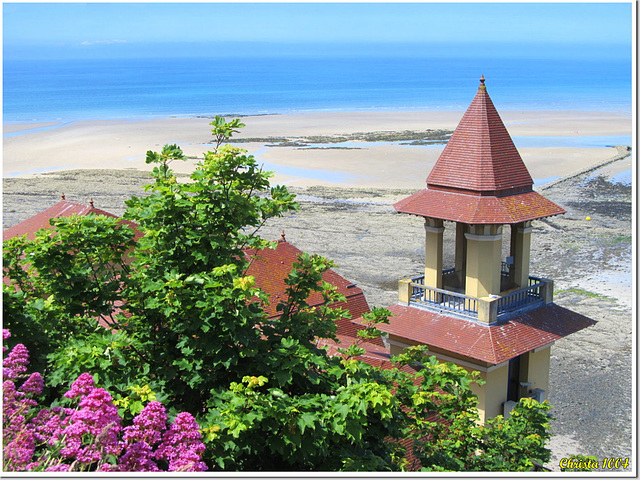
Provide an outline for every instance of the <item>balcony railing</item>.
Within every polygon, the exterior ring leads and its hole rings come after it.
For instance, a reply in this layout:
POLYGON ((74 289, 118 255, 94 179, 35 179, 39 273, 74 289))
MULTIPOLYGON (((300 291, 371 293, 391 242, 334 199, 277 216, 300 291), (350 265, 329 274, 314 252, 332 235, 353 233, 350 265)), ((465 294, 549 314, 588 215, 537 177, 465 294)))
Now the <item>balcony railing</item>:
POLYGON ((430 287, 424 285, 424 276, 420 276, 411 278, 412 293, 410 302, 432 306, 442 309, 457 312, 469 316, 477 317, 478 312, 477 299, 466 295, 446 290, 430 287))
MULTIPOLYGON (((448 290, 431 287, 424 285, 424 275, 410 278, 411 294, 410 303, 453 312, 466 316, 474 318, 478 317, 479 302, 489 302, 484 300, 448 290)), ((530 308, 538 304, 544 304, 544 296, 545 280, 535 277, 529 277, 529 286, 504 295, 495 299, 496 304, 493 316, 495 321, 501 316, 526 308, 530 308)), ((448 271, 443 271, 443 275, 452 273, 448 271)))
POLYGON ((544 301, 542 289, 544 288, 544 283, 541 279, 534 277, 529 277, 529 287, 523 288, 500 297, 497 301, 497 315, 508 313, 522 309, 526 307, 530 307, 538 303, 542 304, 544 301))

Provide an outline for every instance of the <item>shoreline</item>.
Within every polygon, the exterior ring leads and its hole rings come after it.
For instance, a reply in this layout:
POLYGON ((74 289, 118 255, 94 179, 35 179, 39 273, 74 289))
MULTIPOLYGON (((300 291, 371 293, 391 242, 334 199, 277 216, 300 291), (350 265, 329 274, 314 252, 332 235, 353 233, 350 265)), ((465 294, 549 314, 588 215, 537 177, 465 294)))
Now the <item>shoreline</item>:
MULTIPOLYGON (((464 111, 425 111, 323 112, 249 116, 241 118, 246 127, 233 137, 235 146, 245 149, 269 170, 277 172, 272 182, 296 186, 322 185, 409 188, 422 187, 430 169, 445 145, 408 146, 390 142, 367 142, 349 141, 348 147, 340 148, 340 143, 301 148, 297 145, 273 147, 267 140, 272 137, 296 139, 323 136, 328 137, 361 133, 397 132, 435 130, 454 130, 464 111), (238 143, 242 138, 255 140, 249 143, 238 143)), ((145 162, 146 151, 159 151, 165 144, 178 144, 191 160, 171 167, 178 173, 190 173, 197 158, 211 148, 210 117, 172 117, 149 120, 100 120, 65 123, 3 124, 3 178, 26 178, 63 169, 88 169, 151 170, 145 162)), ((590 111, 507 111, 500 114, 511 136, 535 141, 536 146, 517 147, 532 176, 538 185, 555 177, 561 177, 580 168, 606 159, 615 154, 615 149, 603 147, 545 146, 545 138, 582 138, 632 136, 632 114, 590 111)))
MULTIPOLYGON (((127 116, 108 118, 78 118, 36 119, 29 121, 14 120, 14 121, 3 119, 3 136, 14 133, 45 127, 57 128, 74 124, 97 123, 111 124, 183 120, 213 120, 216 115, 182 114, 173 115, 145 116, 127 116)), ((438 116, 457 115, 461 117, 466 109, 409 110, 405 109, 370 110, 299 111, 287 112, 241 114, 242 113, 229 113, 219 115, 226 118, 253 119, 263 117, 293 117, 358 116, 388 116, 392 117, 433 115, 438 116)), ((577 115, 582 117, 607 116, 622 118, 628 117, 630 122, 633 114, 632 109, 604 109, 600 110, 574 108, 576 109, 546 109, 524 110, 499 109, 500 114, 507 125, 505 118, 510 118, 515 115, 534 118, 542 116, 547 116, 561 118, 573 118, 577 115)), ((513 122, 514 126, 518 122, 513 122)))
MULTIPOLYGON (((464 108, 460 107, 456 109, 449 108, 429 109, 419 109, 395 108, 364 110, 309 110, 272 112, 264 113, 243 113, 201 114, 190 113, 180 114, 152 115, 128 115, 109 117, 90 117, 84 118, 72 117, 44 119, 20 120, 8 120, 3 117, 3 127, 6 133, 7 128, 13 129, 26 125, 48 125, 71 124, 85 122, 129 122, 150 121, 170 119, 206 119, 213 120, 216 115, 228 118, 240 118, 271 117, 295 115, 306 115, 381 114, 427 113, 447 112, 464 113, 464 108)), ((600 109, 586 108, 548 108, 530 109, 498 108, 501 114, 512 112, 527 113, 557 113, 561 112, 587 114, 597 113, 628 116, 633 114, 633 108, 606 108, 600 109)))

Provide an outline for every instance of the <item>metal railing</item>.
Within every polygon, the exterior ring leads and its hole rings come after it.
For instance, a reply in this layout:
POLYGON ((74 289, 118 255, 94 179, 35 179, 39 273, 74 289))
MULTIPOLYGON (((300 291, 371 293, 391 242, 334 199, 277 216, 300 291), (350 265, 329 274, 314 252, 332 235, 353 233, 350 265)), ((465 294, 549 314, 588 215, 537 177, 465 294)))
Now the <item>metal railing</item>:
POLYGON ((450 267, 452 268, 444 269, 443 268, 442 273, 443 277, 451 276, 456 274, 456 271, 455 267, 450 267))
POLYGON ((424 276, 411 278, 411 285, 412 289, 411 302, 428 305, 442 309, 476 317, 478 312, 477 304, 478 300, 469 296, 446 290, 430 287, 424 285, 424 276))
MULTIPOLYGON (((424 285, 424 275, 410 278, 412 291, 410 302, 445 310, 452 311, 467 316, 478 318, 478 299, 467 295, 424 285)), ((545 283, 543 279, 536 277, 529 277, 529 286, 504 295, 496 300, 497 316, 513 312, 523 308, 532 306, 538 303, 544 303, 543 290, 545 283)), ((447 274, 456 273, 447 271, 447 274)))
POLYGON ((544 301, 542 291, 544 284, 541 280, 530 276, 529 281, 530 286, 516 291, 500 297, 497 301, 497 314, 499 315, 521 309, 544 301))

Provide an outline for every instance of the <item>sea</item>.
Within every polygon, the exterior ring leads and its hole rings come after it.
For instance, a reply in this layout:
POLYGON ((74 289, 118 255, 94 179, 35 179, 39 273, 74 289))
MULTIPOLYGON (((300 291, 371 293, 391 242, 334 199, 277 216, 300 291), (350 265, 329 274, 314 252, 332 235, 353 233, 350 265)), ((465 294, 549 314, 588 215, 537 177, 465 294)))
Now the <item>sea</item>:
POLYGON ((475 94, 480 76, 484 75, 489 93, 498 110, 587 110, 632 112, 632 60, 580 59, 494 59, 393 56, 356 56, 349 57, 267 57, 105 59, 3 60, 3 123, 62 122, 201 116, 282 114, 298 112, 449 110, 465 110, 475 94))

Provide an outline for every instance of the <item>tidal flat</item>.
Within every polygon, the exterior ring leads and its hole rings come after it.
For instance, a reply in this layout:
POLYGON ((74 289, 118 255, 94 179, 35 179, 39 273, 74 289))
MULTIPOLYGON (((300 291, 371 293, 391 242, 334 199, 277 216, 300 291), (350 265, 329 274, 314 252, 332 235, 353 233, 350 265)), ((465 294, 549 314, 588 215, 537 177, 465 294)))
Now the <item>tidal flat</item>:
MULTIPOLYGON (((559 459, 574 454, 623 458, 632 456, 633 305, 632 300, 632 186, 615 180, 633 169, 629 148, 623 146, 537 147, 518 148, 539 192, 567 210, 566 214, 533 222, 531 274, 555 280, 555 302, 597 320, 596 325, 556 342, 552 348, 549 400, 554 407, 551 469, 558 470, 559 459)), ((320 254, 336 262, 338 273, 362 287, 370 306, 389 306, 397 301, 397 280, 420 273, 424 266, 424 227, 420 218, 397 214, 391 205, 425 186, 425 179, 444 146, 411 146, 381 143, 374 145, 348 136, 364 132, 407 132, 454 129, 463 112, 390 112, 370 113, 271 115, 243 118, 242 145, 268 170, 277 171, 271 182, 284 184, 299 197, 300 210, 268 223, 260 232, 264 238, 276 240, 284 230, 287 240, 306 252, 320 254), (265 141, 274 138, 304 143, 319 137, 346 138, 348 143, 316 143, 312 146, 336 147, 360 143, 357 149, 310 148, 305 146, 266 147, 265 141)), ((77 122, 4 138, 3 227, 8 228, 56 203, 64 192, 67 200, 88 203, 92 198, 96 207, 122 216, 128 197, 145 194, 142 186, 152 182, 144 158, 146 150, 160 150, 165 143, 178 143, 189 157, 189 161, 175 165, 180 181, 188 181, 188 173, 204 151, 211 150, 208 118, 175 119, 142 122, 77 122)), ((503 119, 511 134, 518 137, 631 135, 631 120, 629 114, 600 112, 504 112, 503 119)), ((29 126, 5 125, 5 132, 29 132, 29 126)), ((451 225, 447 225, 446 235, 451 235, 451 225)))
MULTIPOLYGON (((631 456, 632 400, 632 283, 631 187, 611 182, 597 170, 568 176, 540 188, 541 193, 567 210, 566 214, 534 222, 531 259, 532 274, 555 279, 555 302, 595 319, 596 325, 559 341, 552 348, 549 401, 553 406, 552 460, 547 466, 557 471, 560 458, 573 454, 593 455, 600 458, 631 456)), ((298 195, 301 210, 268 223, 260 233, 266 239, 277 239, 284 230, 287 240, 306 252, 320 254, 336 261, 338 273, 361 286, 371 306, 387 306, 397 302, 397 280, 420 272, 424 264, 424 229, 420 218, 395 213, 392 204, 416 189, 388 189, 369 187, 294 186, 289 189, 298 195)), ((3 195, 5 228, 25 219, 58 201, 62 192, 69 200, 87 203, 91 197, 97 207, 118 215, 124 212, 124 201, 132 195, 145 195, 141 186, 150 183, 149 173, 136 170, 71 170, 48 173, 31 178, 5 178, 3 195)))

